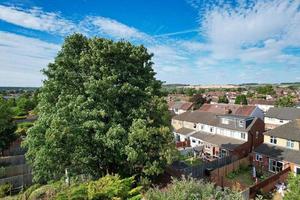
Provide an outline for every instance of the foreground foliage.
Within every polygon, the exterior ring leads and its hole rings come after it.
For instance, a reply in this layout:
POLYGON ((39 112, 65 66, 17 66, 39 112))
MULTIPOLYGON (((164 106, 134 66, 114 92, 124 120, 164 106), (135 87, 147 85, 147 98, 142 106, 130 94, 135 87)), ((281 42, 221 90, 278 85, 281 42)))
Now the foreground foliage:
POLYGON ((39 117, 34 126, 29 129, 25 145, 28 149, 27 158, 33 169, 35 181, 44 182, 51 180, 57 180, 64 175, 66 168, 73 175, 85 174, 94 177, 100 177, 107 173, 118 173, 125 176, 136 174, 148 176, 154 176, 162 172, 164 165, 172 158, 173 146, 169 122, 170 118, 166 103, 162 98, 161 89, 161 82, 155 79, 155 74, 152 68, 151 56, 143 46, 134 46, 125 41, 116 42, 100 38, 89 39, 79 34, 75 34, 66 38, 62 48, 55 59, 54 63, 49 64, 44 73, 47 78, 39 92, 39 117))
POLYGON ((106 175, 106 176, 96 181, 90 181, 82 183, 78 182, 74 183, 69 186, 62 181, 58 181, 51 184, 43 185, 34 185, 27 189, 24 193, 17 196, 9 197, 6 199, 15 200, 38 200, 42 199, 53 200, 112 200, 141 200, 141 186, 137 186, 133 177, 122 179, 117 175, 106 175))
POLYGON ((198 199, 205 200, 240 200, 241 198, 240 193, 236 192, 226 189, 223 191, 214 187, 214 184, 210 183, 206 183, 200 180, 188 179, 184 179, 180 181, 178 180, 173 180, 172 184, 168 186, 167 190, 151 189, 146 193, 145 198, 148 200, 164 200, 168 199, 173 200, 194 200, 198 199))
POLYGON ((16 139, 16 135, 14 133, 16 126, 12 118, 12 112, 7 102, 0 96, 0 153, 9 146, 10 143, 16 139))
POLYGON ((284 200, 300 200, 300 175, 295 176, 292 172, 289 176, 288 181, 288 188, 286 194, 285 192, 284 200))

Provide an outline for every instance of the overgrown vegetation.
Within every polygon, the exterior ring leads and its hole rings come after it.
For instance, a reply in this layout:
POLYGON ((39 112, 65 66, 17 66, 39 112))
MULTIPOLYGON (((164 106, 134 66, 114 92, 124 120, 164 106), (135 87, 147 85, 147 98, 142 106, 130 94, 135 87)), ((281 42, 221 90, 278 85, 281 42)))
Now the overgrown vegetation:
POLYGON ((183 200, 185 199, 190 200, 194 199, 209 200, 241 200, 241 194, 237 192, 232 191, 228 189, 222 190, 220 188, 216 188, 213 183, 206 183, 202 180, 188 179, 178 180, 174 179, 170 185, 164 190, 160 190, 157 188, 149 190, 145 195, 145 199, 150 200, 164 200, 168 199, 177 200, 183 200))
POLYGON ((287 192, 285 193, 284 200, 300 200, 300 175, 295 175, 294 173, 290 173, 289 176, 288 181, 287 192))

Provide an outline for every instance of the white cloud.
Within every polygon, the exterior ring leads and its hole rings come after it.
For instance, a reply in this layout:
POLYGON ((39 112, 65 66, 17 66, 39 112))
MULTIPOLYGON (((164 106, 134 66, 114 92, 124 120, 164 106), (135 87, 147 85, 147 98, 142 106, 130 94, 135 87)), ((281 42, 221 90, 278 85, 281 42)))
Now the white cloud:
POLYGON ((237 8, 230 7, 224 8, 215 7, 207 12, 204 19, 201 23, 202 30, 210 43, 214 58, 237 58, 242 60, 253 61, 268 60, 270 61, 275 59, 282 54, 281 50, 286 47, 293 45, 300 46, 300 10, 299 12, 300 1, 293 1, 277 0, 275 1, 258 1, 251 7, 241 6, 237 8))
POLYGON ((142 32, 133 27, 128 26, 124 24, 113 19, 103 17, 99 16, 89 16, 84 20, 80 23, 89 31, 91 31, 94 33, 98 33, 118 39, 123 39, 150 40, 151 38, 150 36, 145 33, 142 32))
POLYGON ((41 85, 41 81, 43 78, 40 70, 46 67, 49 62, 53 60, 53 59, 60 47, 55 44, 49 43, 36 39, 0 31, 0 86, 10 86, 14 85, 19 86, 37 86, 41 85))
POLYGON ((0 19, 7 22, 26 28, 53 33, 64 35, 73 32, 77 30, 76 25, 71 21, 63 18, 57 13, 49 12, 45 12, 38 8, 34 8, 26 10, 18 7, 0 5, 0 19))

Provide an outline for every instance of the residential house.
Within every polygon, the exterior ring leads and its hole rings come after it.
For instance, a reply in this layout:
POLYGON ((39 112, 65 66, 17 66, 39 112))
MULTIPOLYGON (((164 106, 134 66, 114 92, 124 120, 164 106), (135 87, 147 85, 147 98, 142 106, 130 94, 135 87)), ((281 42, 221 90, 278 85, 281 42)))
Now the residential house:
POLYGON ((218 158, 230 155, 236 155, 243 156, 247 155, 251 152, 252 148, 257 146, 263 142, 264 123, 260 118, 254 117, 231 115, 230 114, 220 115, 213 113, 201 111, 196 111, 190 112, 190 111, 173 117, 172 120, 173 131, 176 142, 185 142, 193 147, 203 146, 203 153, 209 157, 214 158, 218 158))
POLYGON ((277 127, 285 124, 295 119, 296 119, 300 118, 300 110, 299 108, 289 107, 273 107, 268 110, 265 115, 265 125, 266 130, 268 130, 273 129, 277 127))
POLYGON ((205 104, 200 107, 199 111, 202 111, 209 112, 221 115, 228 114, 241 116, 248 117, 257 117, 263 120, 264 120, 264 115, 263 111, 256 106, 246 105, 226 104, 219 103, 217 104, 205 104))
POLYGON ((271 172, 276 173, 290 166, 293 172, 300 175, 300 119, 295 119, 290 122, 278 127, 268 131, 264 133, 264 143, 255 148, 253 155, 253 161, 256 167, 260 167, 271 172))
POLYGON ((173 112, 177 115, 193 109, 193 104, 192 102, 178 101, 172 101, 168 103, 169 111, 173 112))
POLYGON ((275 107, 275 101, 273 100, 258 99, 254 99, 250 101, 249 104, 250 105, 257 106, 259 108, 265 113, 271 108, 275 107))

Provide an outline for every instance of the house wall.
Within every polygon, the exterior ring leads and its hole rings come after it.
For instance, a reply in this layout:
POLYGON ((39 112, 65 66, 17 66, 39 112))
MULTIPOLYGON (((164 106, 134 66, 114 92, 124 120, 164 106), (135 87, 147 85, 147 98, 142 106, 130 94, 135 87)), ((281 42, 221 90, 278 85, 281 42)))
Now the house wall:
POLYGON ((265 117, 265 119, 266 129, 273 129, 277 127, 285 124, 291 121, 289 120, 283 120, 275 118, 273 118, 265 117))
POLYGON ((262 110, 263 112, 267 112, 270 108, 274 107, 274 105, 267 105, 257 104, 254 106, 256 106, 262 110))
MULTIPOLYGON (((276 145, 278 146, 287 148, 287 140, 283 138, 277 138, 277 143, 276 145)), ((264 135, 264 143, 269 143, 270 145, 270 139, 271 137, 267 135, 264 135)), ((294 144, 294 148, 292 148, 290 149, 297 150, 299 151, 300 150, 299 146, 299 142, 296 142, 295 140, 294 144)), ((299 153, 300 155, 300 152, 299 153)))
POLYGON ((257 117, 261 119, 262 120, 264 120, 264 113, 260 108, 256 107, 253 112, 252 112, 250 116, 255 117, 257 117))
MULTIPOLYGON (((261 170, 269 171, 269 161, 270 157, 264 155, 258 154, 262 156, 262 161, 260 162, 261 161, 256 161, 256 153, 252 153, 252 158, 253 162, 252 162, 257 168, 257 170, 263 169, 261 170)), ((285 169, 289 167, 290 165, 291 169, 293 169, 295 165, 296 164, 292 163, 286 161, 278 160, 279 161, 283 162, 283 169, 285 169)))
POLYGON ((179 120, 172 119, 171 122, 172 125, 175 130, 177 130, 183 127, 183 121, 179 121, 179 120))

